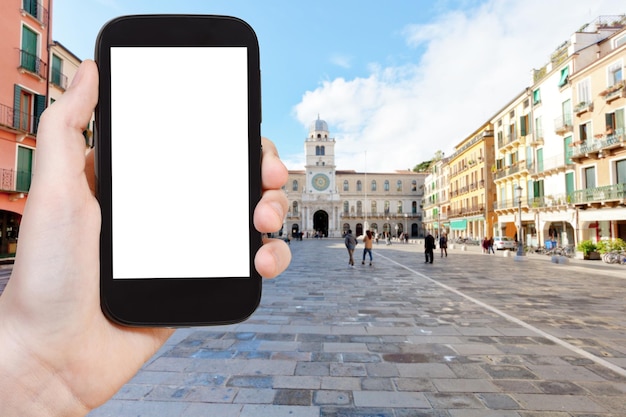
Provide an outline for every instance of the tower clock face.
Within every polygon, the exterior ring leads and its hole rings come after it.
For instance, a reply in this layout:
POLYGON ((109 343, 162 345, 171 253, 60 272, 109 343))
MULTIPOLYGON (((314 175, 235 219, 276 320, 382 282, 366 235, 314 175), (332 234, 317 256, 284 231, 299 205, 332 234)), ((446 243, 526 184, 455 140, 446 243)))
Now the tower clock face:
POLYGON ((327 189, 328 188, 330 184, 330 180, 327 175, 323 174, 317 174, 313 176, 312 180, 312 184, 315 189, 319 191, 323 191, 327 189))

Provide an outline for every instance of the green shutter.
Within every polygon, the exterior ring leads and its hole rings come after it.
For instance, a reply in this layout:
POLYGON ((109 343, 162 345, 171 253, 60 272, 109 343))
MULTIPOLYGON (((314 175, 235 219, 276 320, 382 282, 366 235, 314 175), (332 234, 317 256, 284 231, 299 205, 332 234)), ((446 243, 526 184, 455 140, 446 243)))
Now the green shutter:
POLYGON ((38 19, 39 19, 38 13, 37 0, 23 0, 23 9, 28 13, 34 17, 38 19))
POLYGON ((527 116, 521 116, 520 119, 520 124, 521 136, 523 137, 527 135, 527 116))
POLYGON ((565 174, 566 189, 566 193, 568 197, 568 201, 570 200, 569 196, 574 192, 574 186, 575 188, 574 181, 574 174, 573 172, 569 172, 565 174))
POLYGON ((573 164, 573 162, 571 158, 573 151, 571 144, 572 144, 572 138, 573 137, 569 136, 564 139, 564 146, 565 164, 570 165, 568 164, 573 164))
POLYGON ((18 146, 17 174, 16 183, 16 191, 29 191, 31 183, 32 171, 32 162, 33 150, 25 147, 18 146))
POLYGON ((62 87, 66 86, 62 86, 61 82, 62 66, 62 61, 58 56, 54 55, 52 57, 52 67, 51 82, 55 85, 62 87))
POLYGON ((543 149, 539 149, 536 151, 537 159, 537 172, 542 172, 544 171, 543 162, 543 149))
POLYGON ((46 96, 42 95, 34 95, 34 124, 33 133, 37 133, 38 128, 39 120, 42 114, 46 107, 46 96))
POLYGON ((37 33, 31 30, 28 27, 24 26, 22 28, 22 41, 21 66, 32 72, 37 72, 37 68, 38 64, 37 59, 37 39, 38 37, 37 33))
POLYGON ((625 133, 623 131, 623 130, 625 126, 624 123, 624 110, 623 108, 615 111, 615 125, 614 127, 617 133, 618 129, 622 129, 622 133, 619 134, 625 133))
POLYGON ((21 97, 21 87, 15 83, 14 88, 14 93, 13 116, 13 127, 15 128, 19 128, 20 124, 20 119, 21 97))
POLYGON ((540 89, 537 89, 533 91, 533 104, 537 104, 541 102, 541 100, 540 89))

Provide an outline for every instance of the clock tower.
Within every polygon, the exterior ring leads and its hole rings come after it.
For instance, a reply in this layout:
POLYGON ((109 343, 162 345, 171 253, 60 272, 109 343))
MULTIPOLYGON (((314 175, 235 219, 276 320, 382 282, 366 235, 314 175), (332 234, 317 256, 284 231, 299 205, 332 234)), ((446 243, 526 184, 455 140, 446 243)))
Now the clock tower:
POLYGON ((336 183, 335 148, 335 139, 329 137, 328 124, 318 116, 317 120, 312 122, 305 143, 305 153, 306 163, 305 167, 306 177, 306 183, 303 195, 303 205, 306 229, 320 231, 323 235, 333 237, 338 235, 338 225, 339 203, 340 199, 336 183))

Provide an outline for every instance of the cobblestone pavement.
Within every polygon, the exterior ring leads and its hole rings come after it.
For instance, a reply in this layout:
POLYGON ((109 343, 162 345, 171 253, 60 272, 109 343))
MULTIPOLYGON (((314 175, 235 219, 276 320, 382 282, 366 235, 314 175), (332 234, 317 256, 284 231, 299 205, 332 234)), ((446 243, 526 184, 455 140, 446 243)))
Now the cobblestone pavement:
POLYGON ((442 259, 437 250, 434 264, 424 264, 423 247, 415 243, 374 246, 374 264, 347 268, 347 252, 339 240, 292 241, 293 263, 281 277, 265 283, 262 305, 248 321, 234 326, 179 329, 167 343, 111 401, 90 413, 89 417, 199 416, 242 417, 316 417, 501 416, 505 417, 626 416, 626 268, 590 261, 575 261, 557 265, 544 255, 529 256, 523 263, 502 255, 482 255, 477 248, 453 249, 442 259))

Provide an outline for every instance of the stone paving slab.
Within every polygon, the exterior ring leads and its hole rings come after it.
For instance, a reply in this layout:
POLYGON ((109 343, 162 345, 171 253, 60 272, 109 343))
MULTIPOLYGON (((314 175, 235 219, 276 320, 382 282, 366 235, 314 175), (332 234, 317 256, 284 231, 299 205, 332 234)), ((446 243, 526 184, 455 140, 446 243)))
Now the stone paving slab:
POLYGON ((552 264, 547 257, 531 256, 523 262, 499 255, 484 255, 469 246, 465 251, 451 249, 447 258, 436 257, 434 264, 423 265, 423 247, 412 243, 374 246, 374 266, 347 267, 347 254, 340 240, 292 241, 293 263, 281 277, 265 282, 263 300, 257 312, 246 322, 234 325, 177 330, 165 345, 111 401, 90 413, 90 417, 184 416, 373 417, 447 417, 458 416, 541 417, 626 416, 626 268, 572 260, 568 265, 552 264))

